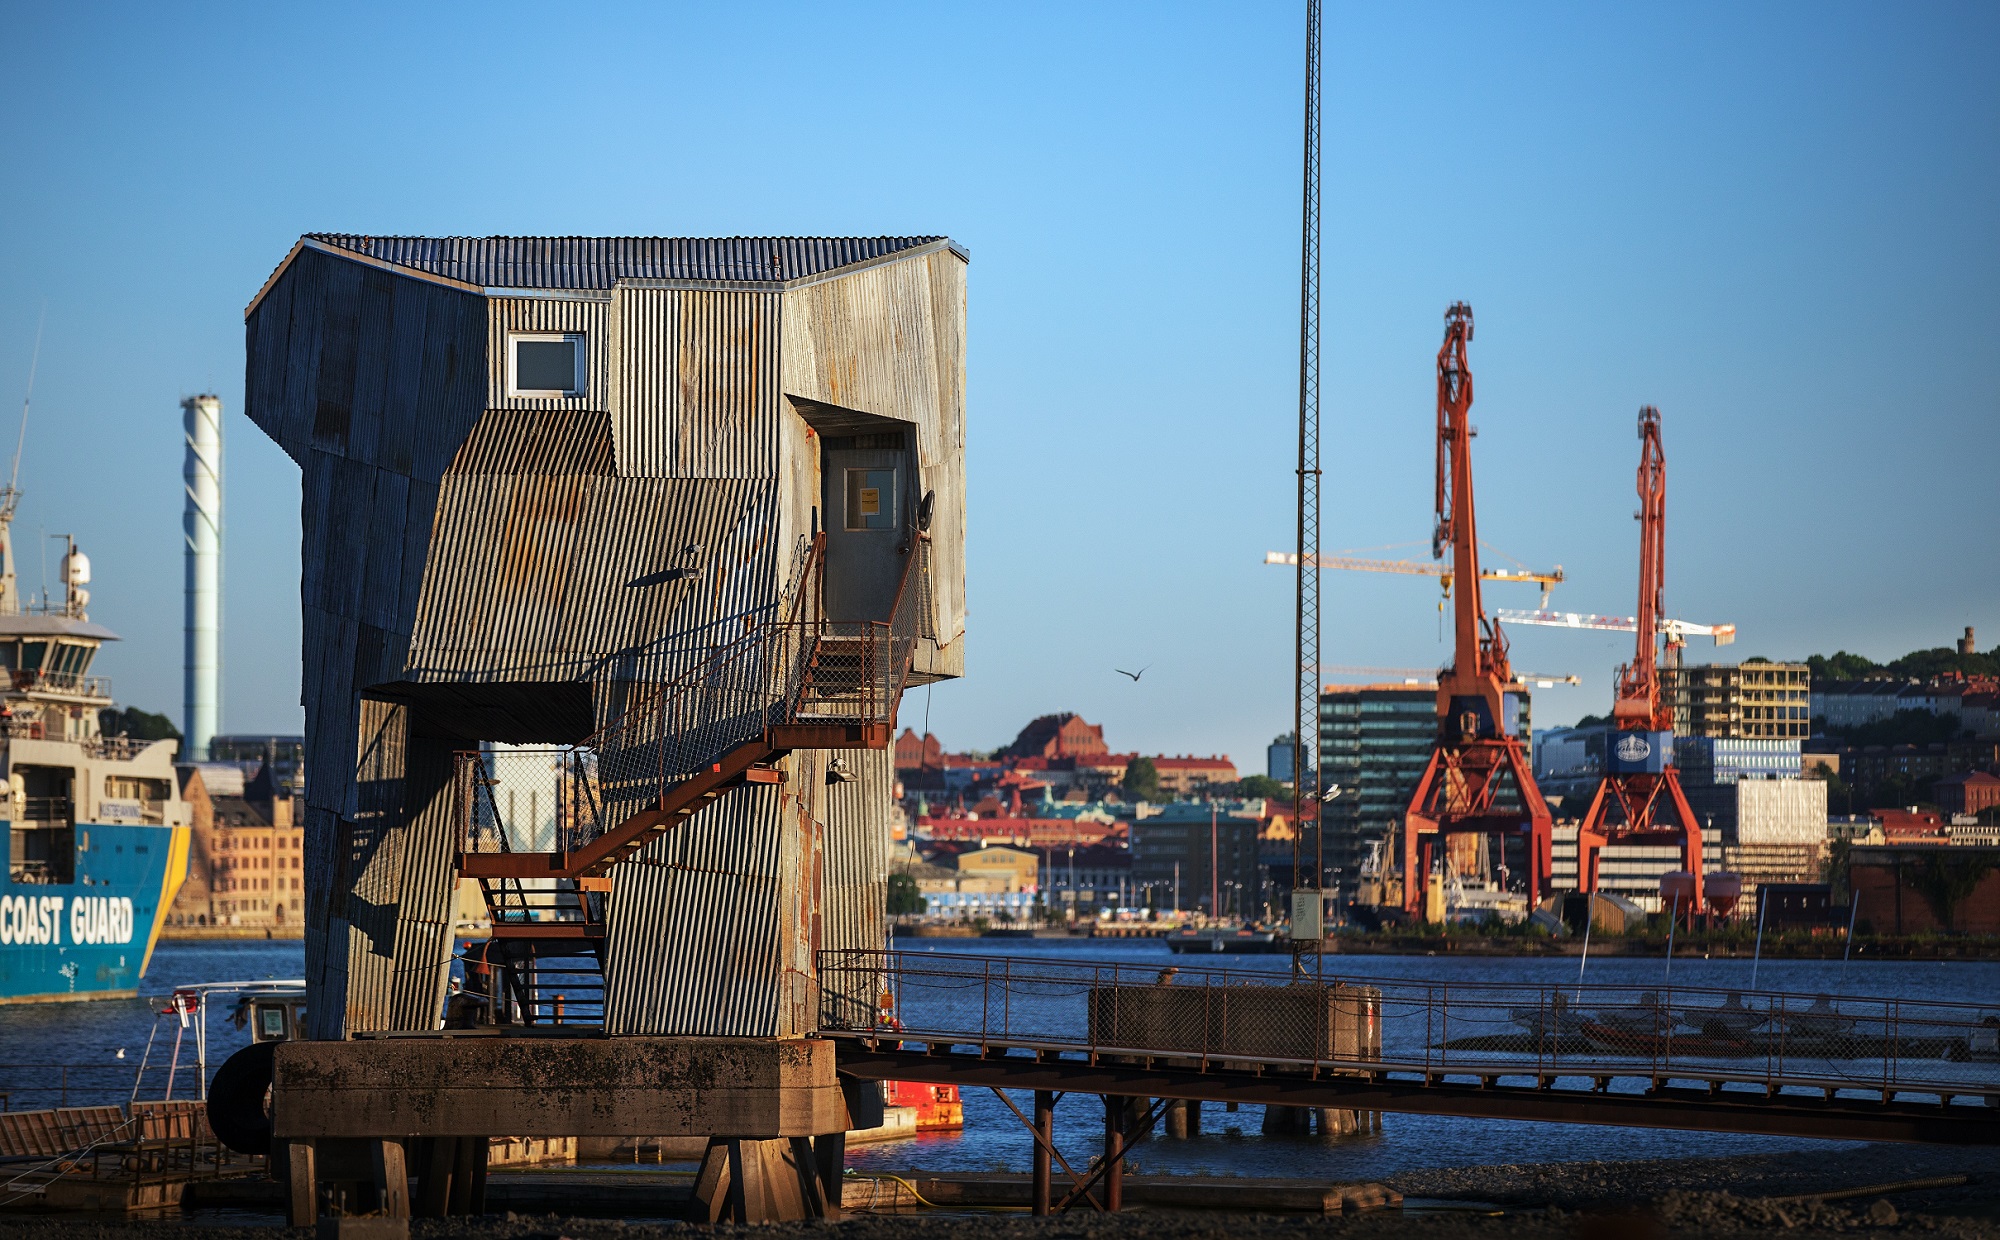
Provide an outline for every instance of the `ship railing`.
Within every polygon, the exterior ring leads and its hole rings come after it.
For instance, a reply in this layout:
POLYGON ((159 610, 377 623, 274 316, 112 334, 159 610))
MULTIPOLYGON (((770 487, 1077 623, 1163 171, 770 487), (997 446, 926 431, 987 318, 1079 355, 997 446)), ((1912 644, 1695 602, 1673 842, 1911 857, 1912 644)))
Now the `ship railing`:
MULTIPOLYGON (((144 752, 159 741, 121 736, 110 737, 97 736, 85 739, 82 743, 85 752, 96 758, 119 761, 131 761, 144 752)), ((40 724, 35 724, 36 736, 40 737, 40 724)))
POLYGON ((21 692, 35 692, 74 697, 110 699, 112 687, 110 678, 73 673, 17 668, 11 672, 13 688, 21 692))

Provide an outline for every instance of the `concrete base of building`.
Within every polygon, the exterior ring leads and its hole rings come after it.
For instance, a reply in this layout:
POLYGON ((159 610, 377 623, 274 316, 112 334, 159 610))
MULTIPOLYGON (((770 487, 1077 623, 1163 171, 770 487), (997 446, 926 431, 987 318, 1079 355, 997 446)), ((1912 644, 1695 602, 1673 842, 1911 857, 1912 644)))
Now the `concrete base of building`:
POLYGON ((287 1042, 276 1047, 271 1102, 273 1135, 280 1139, 363 1138, 505 1134, 520 1137, 684 1136, 793 1137, 846 1131, 849 1125, 830 1043, 812 1039, 620 1038, 425 1036, 287 1042))

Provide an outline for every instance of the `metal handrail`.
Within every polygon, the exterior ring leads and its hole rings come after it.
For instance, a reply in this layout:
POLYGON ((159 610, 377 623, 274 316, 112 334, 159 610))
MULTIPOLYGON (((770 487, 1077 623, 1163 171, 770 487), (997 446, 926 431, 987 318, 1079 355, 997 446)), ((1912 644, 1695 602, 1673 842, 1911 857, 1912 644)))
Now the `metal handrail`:
POLYGON ((743 633, 703 650, 676 676, 644 695, 615 720, 575 745, 532 750, 462 751, 455 755, 459 852, 573 852, 646 808, 665 808, 672 788, 710 767, 730 751, 790 726, 835 726, 886 737, 894 727, 898 702, 907 684, 917 643, 929 628, 923 596, 930 553, 928 537, 913 534, 888 621, 838 621, 827 618, 824 605, 825 534, 806 543, 800 570, 781 618, 747 623, 743 633), (551 820, 512 824, 493 793, 501 784, 550 792, 554 839, 540 840, 551 820), (509 780, 501 764, 551 767, 509 780))
POLYGON ((1410 979, 1343 976, 1323 984, 1254 969, 1183 965, 1171 976, 1150 965, 838 949, 820 955, 821 1032, 999 1048, 1031 1046, 1079 1051, 1303 1066, 1312 1071, 1416 1072, 1427 1076, 1641 1078, 1656 1083, 1687 1080, 1826 1090, 1916 1091, 1945 1097, 2000 1097, 2000 1004, 1688 987, 1456 982, 1449 986, 1410 979), (887 994, 886 1010, 865 996, 887 994))

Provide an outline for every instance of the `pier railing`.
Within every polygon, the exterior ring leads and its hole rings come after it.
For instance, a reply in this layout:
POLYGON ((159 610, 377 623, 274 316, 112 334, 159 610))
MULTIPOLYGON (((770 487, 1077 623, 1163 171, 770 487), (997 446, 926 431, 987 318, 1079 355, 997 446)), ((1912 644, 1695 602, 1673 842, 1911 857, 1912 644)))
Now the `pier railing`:
POLYGON ((1317 1073, 1404 1074, 1475 1081, 1581 1078, 1608 1089, 1613 1082, 1760 1084, 1768 1091, 1932 1095, 1943 1101, 2000 1101, 2000 996, 1986 1004, 1678 986, 1451 984, 1333 973, 1294 981, 1284 970, 1040 960, 933 952, 830 951, 821 954, 821 1026, 826 1033, 996 1051, 1027 1048, 1110 1056, 1171 1057, 1184 1063, 1317 1073))

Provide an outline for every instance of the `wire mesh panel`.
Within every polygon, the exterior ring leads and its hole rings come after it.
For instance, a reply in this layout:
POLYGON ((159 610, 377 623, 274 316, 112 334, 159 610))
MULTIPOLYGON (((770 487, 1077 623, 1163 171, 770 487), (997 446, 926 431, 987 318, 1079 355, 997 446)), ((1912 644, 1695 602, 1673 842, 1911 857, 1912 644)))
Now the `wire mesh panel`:
POLYGON ((1148 966, 897 952, 829 952, 821 959, 823 996, 822 1027, 954 1044, 1039 1046, 1113 1053, 1130 1052, 1484 1078, 1624 1078, 1732 1082, 1828 1090, 1913 1091, 1947 1097, 2000 1096, 2000 1000, 1983 1004, 1703 988, 1513 984, 1452 985, 1358 977, 1291 981, 1273 972, 1197 966, 1148 966), (849 978, 884 978, 885 992, 869 1010, 853 999, 849 978))

